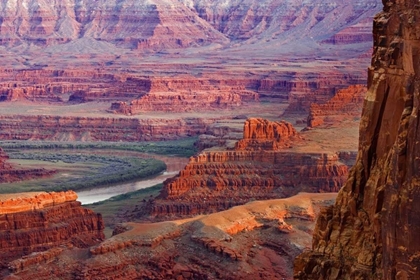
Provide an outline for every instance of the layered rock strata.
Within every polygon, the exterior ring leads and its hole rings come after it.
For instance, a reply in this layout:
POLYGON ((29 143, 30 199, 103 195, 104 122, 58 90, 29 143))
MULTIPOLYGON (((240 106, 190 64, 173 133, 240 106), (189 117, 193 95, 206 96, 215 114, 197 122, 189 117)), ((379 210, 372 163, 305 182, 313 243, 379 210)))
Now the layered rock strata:
POLYGON ((310 245, 310 233, 312 232, 315 218, 320 208, 332 204, 337 194, 300 194, 295 197, 285 199, 254 202, 215 214, 170 222, 150 223, 127 223, 119 225, 114 232, 114 236, 99 244, 86 249, 69 248, 56 248, 15 260, 9 264, 9 274, 4 274, 4 279, 160 279, 289 279, 292 274, 291 264, 295 256, 310 245))
POLYGON ((325 104, 311 104, 307 124, 308 127, 314 127, 322 125, 332 125, 337 124, 344 120, 351 120, 360 117, 361 115, 364 98, 368 89, 361 85, 355 85, 339 91, 325 104))
POLYGON ((217 119, 211 118, 206 119, 196 118, 172 119, 151 119, 117 118, 55 116, 41 115, 37 116, 19 115, 4 115, 0 117, 0 139, 5 140, 44 140, 67 141, 145 141, 177 139, 201 134, 206 131, 208 124, 212 123, 217 119))
POLYGON ((201 111, 210 111, 224 109, 228 109, 241 106, 246 101, 258 101, 258 94, 254 92, 244 90, 225 89, 223 90, 215 90, 211 91, 203 90, 199 92, 188 92, 182 91, 174 93, 175 92, 158 92, 146 94, 138 99, 131 101, 129 105, 125 102, 116 102, 111 105, 110 111, 129 115, 136 114, 143 112, 153 111, 174 112, 188 112, 200 110, 201 111))
POLYGON ((374 53, 369 71, 368 92, 364 104, 360 130, 359 155, 346 184, 339 193, 336 204, 323 212, 318 219, 314 235, 312 251, 303 254, 295 261, 295 279, 420 279, 420 244, 418 236, 420 232, 420 191, 420 124, 419 120, 420 104, 419 90, 420 86, 419 58, 420 54, 420 27, 417 22, 420 18, 420 9, 417 1, 410 0, 398 1, 384 1, 384 10, 376 16, 374 22, 374 53))
POLYGON ((265 120, 252 118, 247 120, 244 126, 244 139, 239 141, 233 150, 205 151, 198 155, 191 158, 189 163, 179 175, 164 182, 164 187, 159 197, 146 206, 151 215, 159 217, 190 215, 220 211, 256 199, 267 199, 291 196, 301 191, 322 192, 334 192, 340 189, 348 174, 348 166, 341 162, 338 154, 315 153, 311 154, 289 152, 283 149, 290 146, 293 141, 299 141, 299 137, 296 131, 288 122, 272 122, 265 120))
POLYGON ((262 37, 267 38, 292 38, 307 37, 311 35, 317 39, 323 35, 329 37, 342 29, 342 25, 351 26, 366 18, 371 17, 376 9, 377 1, 355 1, 349 4, 344 1, 322 1, 318 0, 305 4, 290 2, 264 1, 263 5, 259 5, 253 0, 247 0, 240 3, 233 2, 201 0, 185 1, 161 1, 157 0, 132 2, 130 1, 114 2, 106 0, 100 0, 95 3, 83 2, 72 0, 65 3, 55 3, 48 5, 39 0, 18 2, 7 0, 1 0, 0 7, 2 21, 0 25, 0 41, 1 45, 10 47, 25 43, 43 46, 72 43, 82 40, 89 42, 97 40, 128 48, 153 50, 157 51, 174 48, 174 49, 212 44, 227 44, 231 41, 257 40, 262 37), (338 21, 336 13, 341 12, 338 21))
POLYGON ((18 194, 0 195, 0 241, 1 271, 7 268, 8 262, 15 260, 23 256, 28 255, 34 252, 40 252, 63 245, 70 245, 82 248, 91 246, 104 239, 103 229, 104 227, 101 215, 96 214, 92 211, 81 207, 81 203, 76 201, 77 197, 76 193, 70 191, 58 193, 26 193, 18 194))

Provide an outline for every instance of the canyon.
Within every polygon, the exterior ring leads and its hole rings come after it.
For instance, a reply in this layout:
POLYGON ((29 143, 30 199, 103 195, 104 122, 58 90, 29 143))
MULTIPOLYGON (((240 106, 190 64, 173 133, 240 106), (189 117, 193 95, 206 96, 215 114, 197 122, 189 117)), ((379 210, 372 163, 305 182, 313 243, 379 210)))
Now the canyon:
POLYGON ((416 21, 420 15, 420 10, 416 1, 407 0, 403 1, 384 1, 384 8, 374 19, 374 53, 369 71, 368 90, 363 109, 360 128, 359 152, 356 163, 350 174, 349 179, 339 193, 335 205, 329 207, 320 214, 313 237, 312 251, 305 252, 295 260, 295 279, 416 279, 420 277, 419 240, 417 235, 420 231, 419 206, 416 202, 419 198, 419 107, 419 53, 420 41, 418 36, 420 29, 416 21))
POLYGON ((218 213, 188 219, 156 223, 124 223, 115 228, 113 236, 99 244, 88 247, 57 247, 11 261, 8 265, 9 272, 2 275, 6 279, 41 279, 47 277, 66 279, 134 279, 138 278, 153 279, 195 279, 199 278, 214 279, 234 279, 250 277, 261 279, 290 277, 293 258, 304 248, 310 246, 307 236, 312 232, 315 218, 321 207, 332 204, 336 194, 311 194, 303 193, 292 198, 255 202, 218 213))
POLYGON ((223 150, 216 147, 202 152, 191 158, 188 164, 178 175, 164 182, 164 186, 159 197, 133 212, 134 216, 149 213, 153 219, 188 216, 219 211, 254 200, 260 200, 294 196, 299 192, 337 192, 347 177, 351 161, 345 164, 337 153, 300 153, 287 151, 293 143, 298 142, 300 137, 291 124, 286 122, 273 122, 262 119, 251 118, 245 121, 243 132, 243 139, 238 141, 232 150, 223 150))
MULTIPOLYGON (((345 276, 351 264, 350 256, 343 269, 333 261, 326 264, 321 261, 340 254, 328 239, 328 233, 340 226, 344 227, 343 239, 351 228, 363 227, 367 220, 376 222, 355 238, 363 250, 361 267, 378 255, 365 254, 365 249, 379 240, 382 233, 376 216, 363 217, 361 205, 364 193, 361 189, 371 172, 363 166, 374 165, 371 182, 385 179, 379 170, 391 170, 395 176, 413 179, 405 191, 410 192, 417 179, 408 171, 394 170, 389 163, 381 165, 397 134, 392 132, 377 143, 372 143, 375 134, 387 135, 388 127, 396 125, 389 115, 380 126, 369 122, 369 108, 373 108, 373 119, 392 112, 402 113, 400 106, 418 104, 408 97, 405 105, 397 98, 393 75, 400 85, 416 86, 401 79, 417 64, 406 61, 417 52, 415 45, 407 49, 376 31, 374 52, 378 53, 369 75, 369 89, 363 86, 372 49, 371 22, 381 6, 379 0, 331 1, 222 0, 74 1, 22 1, 0 0, 0 54, 2 61, 0 72, 0 140, 84 142, 139 142, 175 140, 196 137, 199 151, 175 177, 167 179, 157 197, 148 194, 131 205, 122 203, 110 220, 103 221, 102 216, 82 207, 73 192, 0 195, 0 226, 5 230, 0 240, 4 244, 0 276, 6 279, 60 278, 65 279, 291 279, 294 257, 305 252, 296 262, 295 275, 304 279, 320 279, 325 276, 316 272, 345 276), (363 101, 366 107, 363 112, 360 139, 366 139, 365 156, 357 155, 358 126, 363 101), (340 222, 341 205, 348 198, 351 202, 352 219, 340 222), (374 91, 388 87, 387 93, 395 96, 395 102, 383 103, 374 91), (312 258, 322 254, 308 252, 312 234, 316 235, 313 250, 333 252, 317 261, 312 258), (113 228, 112 237, 105 239, 104 224, 113 228), (356 178, 360 183, 346 184, 348 176, 356 178), (393 112, 390 103, 397 103, 399 109, 393 112), (342 187, 336 206, 332 206, 338 192, 342 187), (389 73, 379 72, 390 63, 389 73), (363 193, 356 199, 349 198, 353 193, 363 193), (374 230, 376 241, 368 238, 374 230), (335 223, 326 221, 335 216, 335 223)), ((404 151, 416 152, 415 142, 404 143, 405 131, 414 136, 417 130, 399 130, 399 141, 391 160, 401 164, 404 151)), ((19 172, 23 167, 8 164, 6 155, 0 148, 0 172, 19 172)), ((377 199, 380 209, 384 199, 394 202, 394 197, 381 191, 366 194, 366 201, 377 199)), ((386 20, 377 15, 375 29, 386 27, 386 20)), ((405 260, 415 271, 416 255, 405 260)), ((0 181, 13 177, 1 173, 0 181)), ((391 227, 392 219, 383 223, 391 227)), ((384 240, 401 241, 384 236, 384 240)), ((376 215, 380 210, 365 214, 376 215)))

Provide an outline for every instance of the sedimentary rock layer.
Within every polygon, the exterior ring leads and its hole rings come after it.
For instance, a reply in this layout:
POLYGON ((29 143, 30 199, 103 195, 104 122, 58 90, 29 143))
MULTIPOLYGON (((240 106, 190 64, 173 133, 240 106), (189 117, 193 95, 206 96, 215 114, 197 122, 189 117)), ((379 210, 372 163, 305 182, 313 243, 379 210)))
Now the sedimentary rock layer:
POLYGON ((244 128, 244 139, 239 141, 234 150, 205 151, 198 155, 191 158, 189 163, 179 175, 164 182, 164 187, 159 198, 145 206, 152 216, 165 217, 169 215, 191 215, 219 211, 256 199, 267 199, 291 196, 301 191, 320 192, 331 192, 338 191, 346 179, 349 167, 341 161, 337 154, 309 153, 295 153, 284 150, 293 141, 299 141, 298 134, 290 124, 285 122, 271 122, 264 119, 247 119, 244 128))
POLYGON ((10 272, 5 279, 68 279, 219 279, 289 279, 292 273, 291 264, 295 256, 310 245, 310 234, 313 229, 314 220, 320 208, 333 203, 336 194, 300 194, 295 197, 278 200, 255 202, 218 213, 186 220, 156 223, 127 223, 119 225, 114 232, 114 236, 97 245, 87 249, 76 249, 56 248, 13 261, 9 264, 10 272))
POLYGON ((355 85, 339 91, 325 104, 311 104, 307 124, 308 127, 314 127, 326 124, 336 124, 346 119, 351 119, 361 116, 364 98, 368 89, 361 85, 355 85))
POLYGON ((264 37, 271 38, 298 37, 299 32, 304 38, 310 34, 314 37, 322 35, 329 37, 342 29, 340 22, 345 22, 346 26, 351 26, 363 19, 371 16, 377 5, 376 1, 356 1, 349 3, 342 1, 316 1, 302 4, 292 1, 276 1, 270 0, 259 3, 254 0, 235 2, 199 0, 187 1, 131 1, 127 0, 118 2, 99 0, 94 3, 71 0, 64 3, 53 1, 47 5, 42 1, 24 0, 19 2, 8 0, 1 0, 0 5, 0 16, 2 20, 0 27, 0 44, 8 46, 14 46, 23 43, 45 46, 68 43, 83 39, 94 39, 132 48, 154 50, 173 48, 181 48, 214 43, 225 44, 231 41, 244 41, 264 37), (340 16, 338 21, 337 11, 340 16))
POLYGON ((420 244, 418 235, 420 231, 420 151, 420 124, 419 120, 420 104, 420 74, 419 70, 420 44, 420 26, 418 22, 420 18, 420 9, 416 0, 384 1, 384 10, 376 16, 374 22, 374 53, 371 66, 369 70, 368 91, 364 104, 360 130, 360 138, 358 158, 346 184, 339 193, 336 204, 322 213, 318 219, 313 242, 313 251, 302 254, 295 262, 295 279, 420 279, 420 244))
POLYGON ((133 100, 128 104, 123 102, 113 103, 110 110, 117 113, 130 114, 135 114, 146 111, 182 112, 224 109, 237 107, 248 101, 258 101, 258 93, 246 89, 245 84, 249 87, 254 87, 259 83, 256 81, 248 80, 218 80, 190 79, 181 80, 167 79, 152 79, 149 92, 137 99, 133 100))
POLYGON ((121 118, 66 117, 62 116, 46 116, 4 115, 0 117, 0 139, 32 140, 81 141, 147 141, 177 139, 184 137, 194 136, 205 132, 208 124, 216 120, 212 118, 206 119, 195 118, 175 119, 147 119, 121 118))
POLYGON ((77 196, 73 191, 68 192, 54 193, 29 193, 5 195, 0 195, 0 242, 1 270, 7 268, 7 263, 11 261, 34 252, 40 252, 63 245, 73 245, 77 247, 85 247, 90 246, 100 241, 104 238, 103 231, 103 222, 100 214, 96 214, 92 211, 81 207, 81 203, 76 201, 77 196))

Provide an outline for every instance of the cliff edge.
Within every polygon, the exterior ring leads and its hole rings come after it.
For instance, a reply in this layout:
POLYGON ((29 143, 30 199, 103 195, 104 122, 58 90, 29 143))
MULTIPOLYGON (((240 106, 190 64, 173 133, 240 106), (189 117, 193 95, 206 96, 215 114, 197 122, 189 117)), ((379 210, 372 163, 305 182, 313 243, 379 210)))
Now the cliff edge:
POLYGON ((339 194, 335 205, 327 209, 319 216, 314 234, 312 251, 300 255, 295 262, 295 279, 420 279, 420 208, 418 201, 420 197, 420 122, 418 116, 420 108, 420 60, 420 7, 415 0, 395 1, 383 1, 384 9, 374 18, 374 51, 371 66, 369 70, 368 91, 364 104, 360 128, 359 152, 356 164, 352 170, 347 182, 339 194))

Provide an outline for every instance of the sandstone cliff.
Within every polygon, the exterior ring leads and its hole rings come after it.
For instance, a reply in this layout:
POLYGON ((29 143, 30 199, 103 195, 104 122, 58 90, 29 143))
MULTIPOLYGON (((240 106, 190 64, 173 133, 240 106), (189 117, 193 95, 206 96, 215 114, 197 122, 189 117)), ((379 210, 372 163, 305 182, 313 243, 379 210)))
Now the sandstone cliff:
MULTIPOLYGON (((97 214, 90 210, 82 208, 80 202, 76 201, 77 197, 76 193, 70 191, 58 193, 24 193, 18 194, 0 195, 0 273, 3 274, 9 262, 35 252, 45 251, 51 248, 57 248, 62 245, 71 245, 82 248, 90 246, 97 243, 102 240, 104 236, 102 231, 104 227, 101 215, 97 214)), ((24 268, 22 263, 20 269, 24 268)))
POLYGON ((361 85, 355 85, 339 91, 325 104, 311 104, 307 124, 308 127, 314 127, 326 124, 336 124, 344 120, 351 120, 360 117, 362 109, 364 97, 365 97, 367 89, 361 85))
POLYGON ((168 217, 168 215, 179 216, 213 212, 223 210, 253 200, 287 197, 302 191, 319 192, 334 192, 340 189, 348 173, 348 166, 341 161, 338 154, 314 153, 295 153, 285 150, 294 141, 299 141, 299 135, 290 123, 282 122, 273 122, 262 119, 251 118, 246 121, 244 127, 244 139, 239 141, 233 150, 217 150, 205 151, 198 155, 191 158, 189 164, 175 177, 164 182, 164 187, 159 198, 139 208, 137 214, 142 215, 148 213, 159 218, 168 217))
POLYGON ((313 251, 302 254, 295 262, 295 275, 297 279, 420 279, 420 244, 418 235, 420 231, 420 207, 419 201, 420 175, 420 124, 418 116, 420 110, 419 83, 420 28, 418 21, 420 17, 420 9, 417 1, 410 0, 400 1, 383 0, 384 10, 376 16, 374 22, 374 52, 368 80, 368 92, 364 104, 360 130, 359 152, 356 164, 352 170, 347 183, 339 193, 336 204, 322 213, 318 219, 313 242, 313 251))

